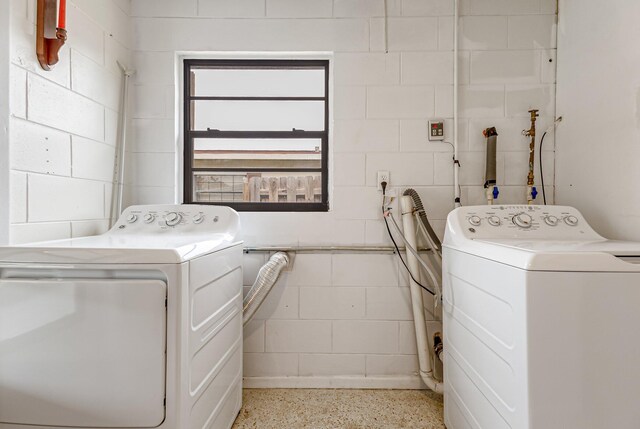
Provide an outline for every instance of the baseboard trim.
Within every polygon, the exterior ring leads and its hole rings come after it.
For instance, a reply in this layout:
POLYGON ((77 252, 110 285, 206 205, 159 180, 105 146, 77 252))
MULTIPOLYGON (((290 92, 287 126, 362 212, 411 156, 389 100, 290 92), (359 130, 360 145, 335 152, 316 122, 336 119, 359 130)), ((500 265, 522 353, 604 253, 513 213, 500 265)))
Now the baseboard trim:
POLYGON ((258 389, 277 388, 326 389, 398 389, 421 390, 426 388, 419 376, 377 377, 334 377, 329 376, 325 377, 245 377, 243 383, 243 388, 254 388, 258 389))

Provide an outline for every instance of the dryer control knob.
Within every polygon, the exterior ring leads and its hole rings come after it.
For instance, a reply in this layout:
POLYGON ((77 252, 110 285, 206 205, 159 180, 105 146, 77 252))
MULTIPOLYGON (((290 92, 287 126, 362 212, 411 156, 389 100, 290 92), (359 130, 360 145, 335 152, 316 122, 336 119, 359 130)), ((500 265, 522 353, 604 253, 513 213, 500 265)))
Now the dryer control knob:
POLYGON ((194 224, 199 224, 203 222, 204 220, 204 215, 200 213, 193 215, 193 219, 192 219, 194 224))
POLYGON ((138 216, 135 214, 130 214, 127 218, 127 222, 130 223, 134 223, 138 220, 138 216))
POLYGON ((471 216, 468 220, 471 225, 475 226, 479 226, 481 223, 481 218, 478 216, 474 216, 471 216))
POLYGON ((570 215, 565 217, 564 218, 564 222, 569 226, 577 226, 579 222, 578 218, 576 216, 570 215))
POLYGON ((556 216, 550 215, 545 217, 544 216, 544 220, 547 225, 552 226, 557 226, 559 222, 559 220, 556 216))
POLYGON ((174 226, 178 224, 179 224, 182 219, 182 217, 179 213, 173 212, 171 212, 165 215, 165 219, 166 223, 168 226, 174 226))
POLYGON ((152 223, 154 221, 156 216, 153 214, 149 213, 144 216, 144 222, 148 224, 152 223))
POLYGON ((531 216, 525 213, 521 213, 516 215, 515 215, 512 220, 515 225, 519 227, 524 228, 526 229, 531 228, 533 220, 531 216))

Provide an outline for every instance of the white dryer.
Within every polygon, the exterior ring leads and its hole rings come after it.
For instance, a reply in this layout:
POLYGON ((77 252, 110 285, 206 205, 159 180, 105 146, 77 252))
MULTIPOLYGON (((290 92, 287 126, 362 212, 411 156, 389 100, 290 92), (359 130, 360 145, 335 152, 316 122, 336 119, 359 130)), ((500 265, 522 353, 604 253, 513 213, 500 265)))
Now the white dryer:
POLYGON ((444 244, 444 265, 443 312, 445 355, 445 423, 449 429, 568 429, 628 429, 640 427, 640 249, 640 243, 609 241, 597 234, 575 208, 555 206, 478 206, 460 208, 449 214, 444 244))
POLYGON ((163 429, 212 428, 226 429, 231 426, 241 406, 242 368, 242 247, 236 238, 240 227, 238 213, 227 207, 185 205, 162 205, 158 206, 134 206, 127 209, 112 229, 104 235, 0 248, 0 429, 59 428, 157 428, 163 429))

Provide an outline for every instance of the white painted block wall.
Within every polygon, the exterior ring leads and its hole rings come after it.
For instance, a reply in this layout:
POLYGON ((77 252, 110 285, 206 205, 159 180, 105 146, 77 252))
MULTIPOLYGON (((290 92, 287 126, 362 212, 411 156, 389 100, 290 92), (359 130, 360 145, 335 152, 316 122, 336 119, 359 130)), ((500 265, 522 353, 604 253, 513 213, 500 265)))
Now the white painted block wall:
MULTIPOLYGON (((383 52, 383 0, 132 0, 135 77, 132 142, 128 180, 129 203, 174 203, 179 197, 176 171, 181 145, 177 120, 175 63, 176 51, 333 52, 332 188, 330 213, 242 213, 244 239, 248 245, 361 245, 390 244, 379 213, 380 195, 376 190, 376 170, 390 170, 392 186, 399 192, 410 185, 419 191, 439 232, 443 231, 447 213, 453 208, 451 145, 427 142, 427 120, 435 115, 446 119, 451 140, 453 77, 453 0, 389 0, 389 53, 383 52)), ((245 375, 250 386, 372 386, 403 387, 420 386, 406 277, 393 255, 336 255, 298 255, 294 270, 283 277, 253 322, 245 330, 245 375)), ((461 0, 461 38, 460 138, 461 184, 464 204, 484 204, 484 127, 496 126, 499 132, 498 175, 502 203, 524 203, 529 143, 520 133, 529 126, 527 109, 541 109, 540 130, 549 127, 555 114, 555 0, 461 0)), ((552 132, 545 143, 545 162, 549 201, 553 199, 554 141, 552 132)), ((245 258, 245 285, 250 286, 265 256, 252 254, 245 258)))
POLYGON ((126 0, 111 0, 103 1, 75 0, 68 5, 68 42, 60 54, 60 63, 50 72, 41 70, 35 55, 35 0, 11 0, 10 96, 11 112, 10 126, 11 210, 11 242, 19 243, 97 234, 105 231, 108 227, 120 95, 121 75, 116 63, 131 64, 130 2, 126 0))
MULTIPOLYGON (((10 208, 9 206, 10 200, 9 143, 9 97, 5 95, 0 98, 0 201, 6 202, 0 206, 0 245, 8 243, 9 239, 10 208)), ((2 85, 0 89, 0 94, 8 94, 10 86, 9 71, 9 65, 10 47, 9 43, 10 29, 9 25, 10 23, 9 2, 2 2, 0 5, 0 85, 2 85)))
POLYGON ((607 5, 606 13, 602 13, 599 2, 592 1, 563 0, 561 4, 561 16, 559 42, 562 49, 559 66, 558 114, 565 118, 558 128, 558 165, 557 190, 559 203, 573 205, 580 209, 598 232, 610 238, 628 240, 640 240, 640 201, 638 187, 640 176, 640 57, 636 41, 640 39, 640 30, 636 19, 640 14, 640 3, 633 0, 618 1, 607 5))

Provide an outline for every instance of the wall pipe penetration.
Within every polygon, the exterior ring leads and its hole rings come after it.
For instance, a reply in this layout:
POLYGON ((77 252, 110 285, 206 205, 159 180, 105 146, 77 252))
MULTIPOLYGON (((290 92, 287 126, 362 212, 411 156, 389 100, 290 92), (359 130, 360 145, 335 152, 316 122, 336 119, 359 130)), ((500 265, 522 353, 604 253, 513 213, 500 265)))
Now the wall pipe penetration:
POLYGON ((268 262, 259 270, 257 278, 243 302, 243 325, 245 325, 251 320, 266 298, 277 281, 283 269, 285 269, 289 263, 289 256, 283 252, 277 252, 271 256, 268 262))

